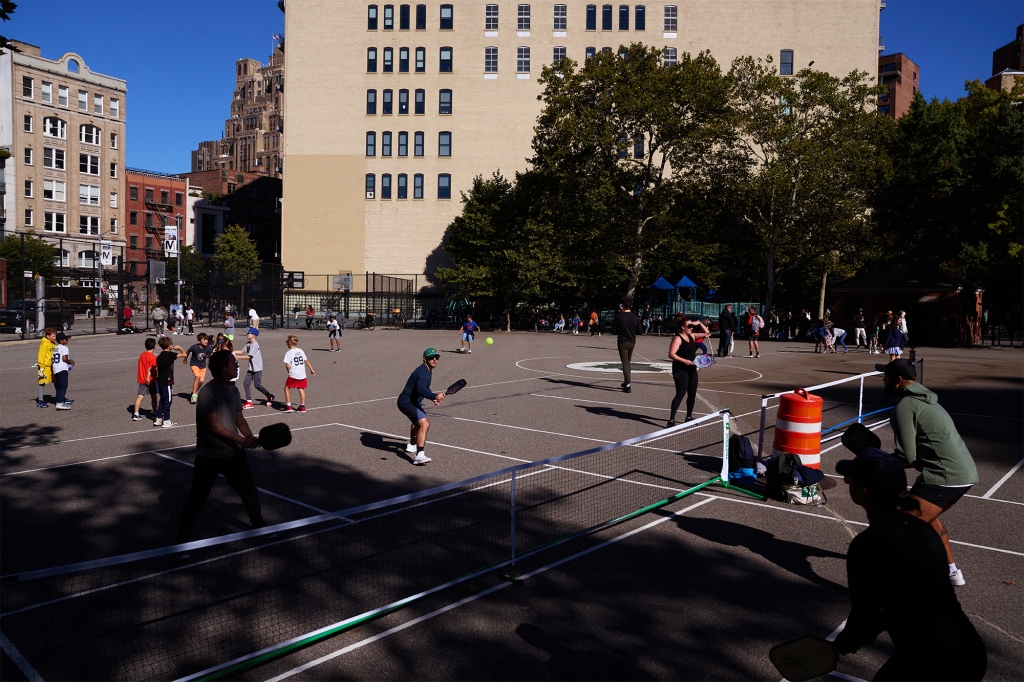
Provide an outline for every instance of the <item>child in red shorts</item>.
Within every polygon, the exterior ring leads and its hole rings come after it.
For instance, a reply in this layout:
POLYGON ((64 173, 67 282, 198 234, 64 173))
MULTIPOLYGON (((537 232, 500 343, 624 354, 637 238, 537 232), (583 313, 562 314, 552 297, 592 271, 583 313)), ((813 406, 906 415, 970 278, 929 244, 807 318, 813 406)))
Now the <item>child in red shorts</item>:
POLYGON ((287 345, 289 349, 284 356, 284 362, 288 376, 284 390, 286 401, 286 406, 284 411, 289 413, 297 411, 292 408, 290 397, 290 389, 297 388, 299 393, 300 403, 297 412, 306 413, 305 400, 305 392, 307 385, 306 369, 308 369, 311 376, 315 376, 315 372, 303 350, 298 347, 298 338, 290 334, 287 339, 287 345))

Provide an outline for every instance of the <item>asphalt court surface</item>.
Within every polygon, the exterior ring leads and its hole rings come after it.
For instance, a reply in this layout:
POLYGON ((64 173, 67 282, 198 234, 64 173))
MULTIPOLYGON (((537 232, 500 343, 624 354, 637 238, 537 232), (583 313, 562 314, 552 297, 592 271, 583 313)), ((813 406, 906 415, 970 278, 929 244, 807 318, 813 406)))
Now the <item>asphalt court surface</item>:
MULTIPOLYGON (((848 614, 844 549, 866 520, 839 482, 823 508, 760 502, 714 489, 532 559, 521 586, 486 577, 441 593, 411 607, 255 670, 246 678, 388 678, 587 679, 737 678, 778 679, 765 654, 771 645, 806 632, 827 636, 848 614)), ((571 363, 617 361, 614 337, 492 332, 496 345, 486 347, 480 334, 472 355, 457 354, 458 336, 454 331, 379 331, 345 331, 341 353, 328 353, 326 332, 298 332, 317 374, 310 382, 306 415, 286 414, 262 406, 244 412, 253 429, 282 420, 293 427, 293 445, 275 452, 251 451, 250 458, 267 523, 274 524, 400 495, 503 468, 645 434, 664 427, 673 391, 670 374, 634 374, 632 394, 620 391, 621 374, 566 368, 571 363), (402 452, 409 424, 393 401, 427 345, 442 350, 433 390, 465 377, 470 387, 430 411, 430 465, 416 468, 402 452)), ((170 545, 190 480, 195 413, 188 403, 191 374, 179 364, 171 430, 129 420, 141 336, 72 339, 71 411, 35 408, 35 344, 0 348, 0 571, 3 575, 170 545)), ((989 648, 989 679, 1016 679, 1024 665, 1024 578, 1023 355, 1007 349, 928 349, 922 349, 926 385, 937 392, 975 457, 981 481, 946 516, 957 561, 969 581, 957 594, 989 648)), ((756 432, 762 395, 869 371, 883 357, 862 352, 815 356, 809 343, 764 343, 761 359, 728 358, 701 372, 696 415, 730 407, 739 432, 756 432)), ((194 540, 249 529, 248 518, 228 485, 219 482, 199 520, 194 540)), ((283 399, 285 331, 263 331, 264 384, 283 399)), ((873 647, 841 661, 840 672, 869 680, 887 653, 884 636, 873 647)), ((669 338, 639 339, 633 362, 665 362, 669 338)), ((878 377, 866 383, 865 410, 889 405, 878 377)), ((823 445, 823 467, 828 473, 847 453, 837 441, 823 445)), ((187 348, 193 337, 171 337, 187 348)), ((889 443, 888 426, 877 431, 889 443)))

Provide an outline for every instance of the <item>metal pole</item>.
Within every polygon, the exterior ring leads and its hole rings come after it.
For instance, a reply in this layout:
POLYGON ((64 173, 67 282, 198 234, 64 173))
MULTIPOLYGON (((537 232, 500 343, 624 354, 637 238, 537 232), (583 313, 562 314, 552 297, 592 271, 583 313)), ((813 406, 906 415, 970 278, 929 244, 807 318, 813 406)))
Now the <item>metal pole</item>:
POLYGON ((121 330, 123 325, 124 295, 124 281, 123 277, 124 271, 124 266, 123 261, 125 251, 122 246, 118 266, 118 295, 117 318, 116 325, 118 334, 121 330))
POLYGON ((863 375, 860 379, 859 399, 858 406, 858 423, 863 423, 862 414, 863 416, 863 407, 864 385, 864 378, 863 375))
POLYGON ((21 297, 22 305, 22 313, 23 321, 21 327, 21 337, 23 341, 26 337, 26 330, 28 322, 27 314, 25 304, 26 291, 25 290, 25 236, 23 232, 21 235, 21 262, 22 276, 21 280, 22 284, 22 293, 21 297))
POLYGON ((177 303, 180 308, 181 304, 181 275, 180 260, 182 252, 181 243, 181 217, 180 215, 176 217, 176 231, 177 253, 176 257, 177 269, 177 277, 176 281, 177 291, 177 303))
MULTIPOLYGON (((96 289, 96 294, 94 295, 93 318, 93 334, 97 334, 96 319, 101 308, 102 302, 102 263, 97 258, 95 265, 97 273, 99 288, 96 289)), ((94 257, 96 256, 96 252, 94 251, 94 257)))
POLYGON ((724 486, 728 488, 729 480, 729 460, 730 414, 727 410, 722 413, 723 421, 723 446, 722 465, 720 473, 720 477, 724 486))
POLYGON ((768 399, 768 396, 762 395, 761 411, 760 416, 760 423, 758 441, 758 457, 763 457, 763 449, 765 430, 766 415, 768 399))
POLYGON ((515 577, 516 538, 516 478, 515 471, 511 472, 510 495, 510 507, 511 511, 510 534, 511 561, 510 572, 510 576, 514 581, 515 577))
POLYGON ((62 245, 63 239, 59 238, 58 270, 58 284, 60 291, 60 300, 59 304, 60 312, 60 319, 63 324, 64 312, 63 306, 64 302, 63 295, 63 249, 62 245))

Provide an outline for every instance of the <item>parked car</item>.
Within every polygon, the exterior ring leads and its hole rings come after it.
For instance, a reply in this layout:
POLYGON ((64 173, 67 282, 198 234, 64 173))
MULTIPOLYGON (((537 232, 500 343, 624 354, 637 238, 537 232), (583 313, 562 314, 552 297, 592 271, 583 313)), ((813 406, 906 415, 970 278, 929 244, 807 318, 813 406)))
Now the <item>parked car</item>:
MULTIPOLYGON (((36 301, 29 301, 15 300, 10 303, 7 308, 0 310, 0 333, 8 332, 14 333, 24 325, 28 334, 34 334, 37 330, 36 324, 37 318, 36 301)), ((74 313, 70 306, 66 305, 62 316, 59 301, 45 301, 45 326, 60 330, 67 331, 72 327, 74 320, 74 313)))

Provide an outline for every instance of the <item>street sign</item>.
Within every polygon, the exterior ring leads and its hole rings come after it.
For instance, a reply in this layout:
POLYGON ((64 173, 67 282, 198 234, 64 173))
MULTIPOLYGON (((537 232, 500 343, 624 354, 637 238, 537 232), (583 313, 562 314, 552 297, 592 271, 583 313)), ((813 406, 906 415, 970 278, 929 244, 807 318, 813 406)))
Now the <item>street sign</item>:
POLYGON ((336 291, 340 290, 351 291, 353 282, 353 277, 350 275, 338 275, 336 276, 332 276, 332 289, 336 291))
POLYGON ((165 257, 176 257, 178 253, 178 230, 176 225, 165 226, 165 232, 163 241, 164 245, 163 246, 165 257))
POLYGON ((112 264, 112 242, 109 240, 100 240, 100 263, 104 266, 108 266, 112 264))
POLYGON ((33 278, 34 276, 32 271, 30 270, 24 270, 23 274, 25 278, 33 278))

